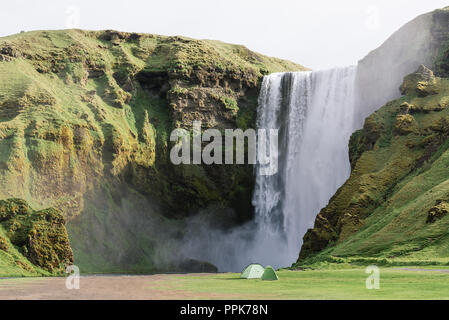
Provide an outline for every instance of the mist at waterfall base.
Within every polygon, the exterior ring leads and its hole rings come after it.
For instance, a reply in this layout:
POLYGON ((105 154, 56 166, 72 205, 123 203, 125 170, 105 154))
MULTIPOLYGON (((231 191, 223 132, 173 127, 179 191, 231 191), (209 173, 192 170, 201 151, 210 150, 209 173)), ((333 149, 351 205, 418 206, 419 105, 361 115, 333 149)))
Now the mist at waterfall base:
POLYGON ((278 173, 271 175, 260 175, 261 165, 255 165, 255 188, 253 198, 255 217, 253 221, 226 232, 211 228, 203 223, 200 218, 193 219, 188 224, 183 253, 193 258, 208 261, 216 265, 220 271, 240 271, 245 266, 253 262, 280 267, 290 266, 297 259, 303 236, 307 230, 312 227, 317 214, 328 202, 331 197, 350 175, 350 168, 348 150, 348 143, 351 134, 363 124, 355 122, 355 92, 356 66, 321 71, 276 73, 264 77, 259 97, 257 128, 279 129, 278 173))

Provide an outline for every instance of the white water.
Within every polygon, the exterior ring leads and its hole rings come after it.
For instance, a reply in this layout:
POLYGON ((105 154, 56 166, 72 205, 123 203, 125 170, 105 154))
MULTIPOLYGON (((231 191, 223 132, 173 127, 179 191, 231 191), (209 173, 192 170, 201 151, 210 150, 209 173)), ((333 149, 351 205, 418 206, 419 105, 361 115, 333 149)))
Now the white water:
POLYGON ((284 246, 266 251, 258 260, 265 264, 271 264, 277 266, 286 266, 296 261, 305 231, 312 227, 317 214, 328 202, 330 198, 349 176, 350 168, 348 153, 348 144, 350 136, 359 124, 354 124, 355 104, 355 83, 356 67, 349 67, 313 72, 283 73, 272 74, 264 78, 259 100, 258 119, 258 128, 279 129, 279 172, 273 176, 265 176, 257 173, 260 168, 256 168, 256 185, 253 201, 256 211, 256 221, 258 228, 258 242, 281 241, 284 246))
POLYGON ((259 175, 260 167, 255 167, 256 181, 253 202, 255 209, 255 219, 247 224, 227 232, 212 229, 199 219, 190 221, 187 232, 190 236, 186 239, 182 251, 188 257, 212 262, 222 271, 240 271, 243 267, 252 262, 279 267, 289 266, 297 260, 304 233, 312 226, 317 214, 328 202, 330 198, 349 176, 350 168, 348 153, 348 145, 350 134, 361 125, 354 122, 355 105, 354 88, 356 66, 315 72, 276 73, 264 77, 259 99, 257 127, 267 129, 279 129, 278 171, 274 176, 259 175))

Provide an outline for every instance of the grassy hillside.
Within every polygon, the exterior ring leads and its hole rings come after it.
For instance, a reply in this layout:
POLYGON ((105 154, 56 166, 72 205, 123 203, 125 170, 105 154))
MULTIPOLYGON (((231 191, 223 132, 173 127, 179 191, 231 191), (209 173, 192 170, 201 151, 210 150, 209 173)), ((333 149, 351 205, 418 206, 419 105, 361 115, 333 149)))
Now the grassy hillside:
POLYGON ((243 46, 184 38, 110 31, 63 30, 29 32, 0 38, 0 199, 13 198, 26 199, 34 209, 53 207, 62 211, 67 223, 76 263, 85 271, 107 272, 116 271, 140 272, 168 268, 167 256, 176 254, 167 239, 181 239, 183 230, 183 218, 212 205, 219 221, 223 215, 232 225, 251 217, 252 170, 250 166, 235 166, 224 168, 193 166, 172 166, 168 157, 170 147, 169 134, 176 127, 192 128, 192 120, 203 120, 203 127, 230 128, 253 126, 259 84, 263 75, 271 72, 305 69, 300 65, 251 52, 243 46))
POLYGON ((352 135, 350 143, 350 156, 352 171, 349 179, 337 192, 317 217, 313 228, 306 233, 297 265, 304 266, 324 266, 330 263, 375 263, 381 265, 411 265, 449 264, 449 88, 449 79, 434 76, 432 71, 422 66, 417 72, 406 77, 401 87, 402 97, 388 103, 366 119, 363 129, 356 132, 352 135))

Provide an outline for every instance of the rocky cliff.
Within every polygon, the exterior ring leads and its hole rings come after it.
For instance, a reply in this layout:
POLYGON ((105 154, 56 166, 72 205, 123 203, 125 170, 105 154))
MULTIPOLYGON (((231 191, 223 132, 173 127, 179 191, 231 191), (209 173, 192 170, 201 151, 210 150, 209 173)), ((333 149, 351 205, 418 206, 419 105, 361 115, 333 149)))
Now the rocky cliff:
MULTIPOLYGON (((226 226, 233 225, 251 218, 252 167, 248 165, 232 166, 172 165, 169 159, 170 143, 169 136, 172 129, 181 127, 191 130, 192 120, 201 120, 204 128, 254 128, 259 83, 264 74, 277 71, 304 70, 303 66, 255 53, 242 46, 204 40, 110 31, 93 32, 77 30, 31 32, 0 38, 0 186, 0 199, 19 198, 26 200, 36 209, 52 207, 61 211, 66 221, 75 261, 83 271, 110 272, 114 271, 145 272, 170 268, 173 257, 180 254, 169 240, 182 238, 184 219, 202 208, 209 208, 214 220, 226 226)), ((36 262, 12 242, 18 253, 30 262, 36 262)))
MULTIPOLYGON (((447 213, 448 194, 449 139, 448 133, 449 113, 449 81, 447 72, 449 40, 449 10, 445 8, 417 18, 418 24, 429 23, 428 28, 422 32, 432 34, 431 41, 433 49, 424 55, 428 64, 419 66, 414 72, 404 77, 401 85, 396 87, 399 98, 389 102, 366 118, 363 128, 352 135, 349 146, 349 154, 352 170, 350 177, 318 214, 313 228, 306 232, 297 265, 319 265, 331 262, 355 262, 385 264, 449 264, 447 252, 449 217, 447 213)), ((389 52, 388 48, 394 41, 390 39, 386 46, 361 61, 366 64, 377 54, 389 52)), ((407 48, 403 46, 402 53, 407 54, 407 48)), ((371 95, 378 92, 371 87, 371 95)), ((413 63, 420 61, 417 54, 413 63)), ((392 39, 402 36, 401 32, 392 39)), ((398 55, 398 65, 402 61, 398 55)))

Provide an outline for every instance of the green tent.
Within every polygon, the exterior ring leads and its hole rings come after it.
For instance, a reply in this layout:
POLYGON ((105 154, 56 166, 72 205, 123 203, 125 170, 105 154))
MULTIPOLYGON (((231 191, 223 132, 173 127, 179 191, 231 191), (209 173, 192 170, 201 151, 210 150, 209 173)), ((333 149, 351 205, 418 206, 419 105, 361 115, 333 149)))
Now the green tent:
POLYGON ((274 269, 270 266, 266 266, 265 270, 261 278, 263 280, 278 280, 278 277, 274 269))
POLYGON ((240 276, 241 278, 252 279, 257 278, 261 278, 261 277, 265 270, 263 266, 259 264, 250 264, 243 270, 240 276))

